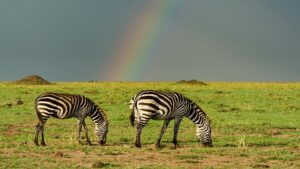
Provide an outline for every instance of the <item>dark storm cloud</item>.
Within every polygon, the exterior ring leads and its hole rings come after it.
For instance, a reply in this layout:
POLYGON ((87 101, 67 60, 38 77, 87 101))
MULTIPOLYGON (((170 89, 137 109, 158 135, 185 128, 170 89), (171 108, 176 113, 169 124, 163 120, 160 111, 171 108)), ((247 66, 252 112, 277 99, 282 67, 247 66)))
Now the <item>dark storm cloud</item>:
MULTIPOLYGON (((169 80, 192 79, 230 81, 299 81, 300 64, 300 22, 299 1, 293 0, 282 1, 278 0, 253 0, 249 1, 237 0, 220 1, 214 0, 205 1, 191 0, 177 2, 164 24, 163 30, 160 31, 161 37, 154 50, 149 51, 149 58, 147 64, 136 79, 121 79, 125 80, 169 80)), ((147 1, 128 0, 124 1, 115 0, 111 1, 83 1, 55 0, 48 1, 32 0, 22 1, 2 0, 0 4, 0 80, 15 80, 30 74, 39 74, 48 80, 57 81, 71 81, 104 80, 99 77, 99 70, 107 63, 108 57, 113 53, 120 38, 133 17, 142 6, 147 5, 147 1)))
POLYGON ((62 1, 59 0, 49 1, 30 0, 26 1, 10 1, 0 1, 0 20, 1 24, 0 31, 0 80, 12 80, 20 78, 28 74, 40 74, 49 80, 68 81, 85 80, 94 79, 97 75, 99 68, 105 64, 105 57, 110 54, 114 47, 115 43, 126 23, 133 13, 139 7, 140 3, 132 1, 62 1))

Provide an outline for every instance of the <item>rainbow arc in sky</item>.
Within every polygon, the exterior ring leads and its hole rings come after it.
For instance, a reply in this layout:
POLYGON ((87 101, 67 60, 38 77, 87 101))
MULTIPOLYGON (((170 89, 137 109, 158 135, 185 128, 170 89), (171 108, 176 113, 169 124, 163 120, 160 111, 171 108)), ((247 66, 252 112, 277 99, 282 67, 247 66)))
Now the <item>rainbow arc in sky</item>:
POLYGON ((144 66, 149 58, 149 54, 159 43, 160 34, 162 30, 163 26, 165 26, 167 18, 174 7, 176 3, 176 0, 151 0, 147 5, 139 10, 134 16, 128 25, 118 43, 113 53, 109 58, 106 64, 105 70, 103 69, 101 73, 103 78, 107 81, 138 81, 144 66))

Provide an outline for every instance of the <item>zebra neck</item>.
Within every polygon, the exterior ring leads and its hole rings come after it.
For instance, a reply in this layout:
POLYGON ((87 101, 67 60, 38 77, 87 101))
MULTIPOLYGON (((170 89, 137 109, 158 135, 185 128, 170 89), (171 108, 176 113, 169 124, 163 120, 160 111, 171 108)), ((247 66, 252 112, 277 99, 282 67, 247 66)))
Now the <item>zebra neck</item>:
POLYGON ((95 124, 96 125, 107 125, 108 123, 108 121, 106 115, 100 108, 95 106, 95 110, 90 114, 90 117, 95 124))
POLYGON ((189 110, 188 118, 195 124, 202 124, 204 119, 205 119, 206 115, 204 111, 203 113, 203 109, 202 111, 195 103, 191 108, 190 112, 189 110))

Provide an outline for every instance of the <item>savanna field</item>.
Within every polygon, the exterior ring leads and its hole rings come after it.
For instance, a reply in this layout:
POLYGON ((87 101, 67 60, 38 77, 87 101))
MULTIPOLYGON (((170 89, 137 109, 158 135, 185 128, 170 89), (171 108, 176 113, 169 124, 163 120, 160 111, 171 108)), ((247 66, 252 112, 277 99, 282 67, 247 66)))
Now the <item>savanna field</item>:
POLYGON ((182 84, 170 82, 59 82, 48 85, 22 85, 9 82, 0 82, 0 168, 132 168, 262 168, 300 168, 300 83, 233 83, 209 82, 208 85, 194 84, 182 84), (212 131, 213 147, 203 147, 197 142, 194 125, 187 117, 182 121, 178 135, 179 148, 174 149, 172 145, 173 129, 173 120, 162 138, 162 148, 156 148, 155 146, 163 121, 150 120, 142 134, 142 148, 134 148, 135 130, 130 124, 129 117, 130 113, 129 104, 130 99, 139 91, 144 89, 173 90, 181 93, 193 100, 204 110, 212 122, 212 131), (77 119, 73 118, 64 120, 50 118, 45 125, 45 135, 46 147, 36 147, 33 142, 35 131, 35 126, 38 120, 34 111, 34 100, 42 93, 51 91, 84 95, 92 100, 106 112, 110 123, 106 146, 97 145, 97 139, 93 133, 94 124, 88 117, 86 121, 93 146, 77 144, 75 131, 77 119))

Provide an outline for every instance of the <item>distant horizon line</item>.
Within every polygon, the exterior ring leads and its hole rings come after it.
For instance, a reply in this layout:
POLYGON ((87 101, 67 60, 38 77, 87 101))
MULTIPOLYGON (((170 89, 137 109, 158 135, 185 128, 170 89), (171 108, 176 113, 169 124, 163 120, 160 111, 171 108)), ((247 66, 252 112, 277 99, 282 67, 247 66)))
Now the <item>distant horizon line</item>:
POLYGON ((15 82, 25 80, 27 81, 37 80, 37 79, 42 81, 53 82, 98 82, 121 82, 128 83, 133 82, 131 83, 138 82, 155 82, 168 82, 172 83, 181 82, 190 83, 188 84, 196 83, 200 84, 201 83, 205 85, 205 83, 218 82, 226 82, 231 83, 229 82, 234 82, 239 83, 237 82, 244 83, 270 83, 295 83, 300 82, 300 80, 201 80, 194 78, 190 79, 172 80, 92 80, 94 79, 88 80, 68 80, 64 81, 56 80, 47 80, 45 79, 41 76, 37 74, 31 74, 33 75, 28 75, 23 77, 23 78, 15 80, 1 80, 0 78, 0 82, 15 82))
MULTIPOLYGON (((76 82, 81 83, 79 82, 94 83, 102 82, 105 83, 142 83, 140 82, 147 83, 158 83, 156 82, 174 83, 179 82, 184 80, 168 80, 164 81, 158 80, 147 80, 133 81, 127 80, 129 81, 123 80, 125 81, 114 81, 96 80, 81 80, 83 81, 77 80, 79 81, 48 81, 51 83, 66 83, 71 82, 69 83, 76 82)), ((210 83, 300 83, 300 80, 290 81, 269 81, 271 80, 266 81, 256 80, 258 81, 250 80, 252 81, 240 80, 202 80, 197 80, 197 82, 210 83)), ((15 82, 19 80, 17 80, 0 80, 0 82, 15 82)), ((194 80, 196 79, 191 79, 194 80)), ((189 79, 188 81, 190 81, 189 79)))

